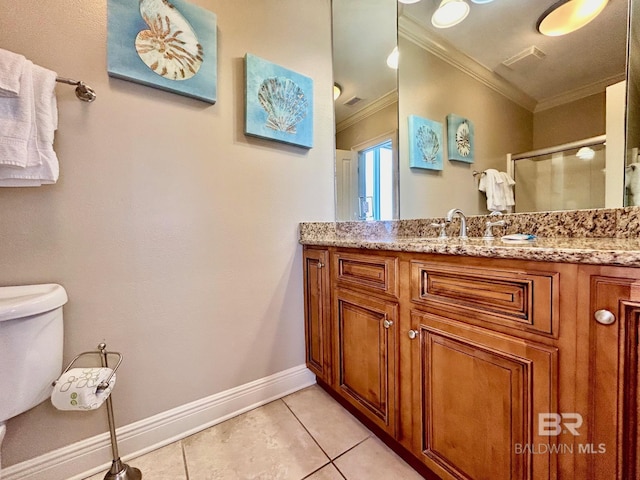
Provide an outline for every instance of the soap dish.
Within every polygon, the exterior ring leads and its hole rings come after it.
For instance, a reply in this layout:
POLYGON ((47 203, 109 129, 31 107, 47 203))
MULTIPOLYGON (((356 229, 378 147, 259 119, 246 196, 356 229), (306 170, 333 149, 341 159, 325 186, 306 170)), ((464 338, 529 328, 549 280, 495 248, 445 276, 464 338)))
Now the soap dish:
POLYGON ((531 234, 511 234, 500 237, 502 242, 509 243, 528 244, 533 242, 536 240, 536 236, 531 234))

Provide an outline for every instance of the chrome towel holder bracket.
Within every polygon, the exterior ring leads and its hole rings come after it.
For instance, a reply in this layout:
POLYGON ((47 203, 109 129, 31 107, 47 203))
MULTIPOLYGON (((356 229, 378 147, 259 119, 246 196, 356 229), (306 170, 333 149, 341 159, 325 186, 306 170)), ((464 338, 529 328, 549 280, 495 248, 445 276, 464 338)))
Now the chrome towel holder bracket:
POLYGON ((97 95, 94 90, 82 81, 57 76, 56 82, 71 85, 76 87, 75 91, 77 98, 85 102, 92 102, 96 99, 97 95))

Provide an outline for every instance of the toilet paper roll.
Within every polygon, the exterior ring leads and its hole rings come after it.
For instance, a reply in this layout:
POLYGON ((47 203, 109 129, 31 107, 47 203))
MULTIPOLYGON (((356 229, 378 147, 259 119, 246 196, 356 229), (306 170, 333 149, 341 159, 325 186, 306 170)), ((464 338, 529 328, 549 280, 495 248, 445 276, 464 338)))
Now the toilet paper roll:
POLYGON ((109 368, 72 368, 61 376, 54 387, 51 397, 52 404, 59 410, 93 410, 99 408, 109 396, 115 383, 116 375, 112 377, 107 388, 103 390, 98 390, 98 386, 110 376, 113 370, 109 368))

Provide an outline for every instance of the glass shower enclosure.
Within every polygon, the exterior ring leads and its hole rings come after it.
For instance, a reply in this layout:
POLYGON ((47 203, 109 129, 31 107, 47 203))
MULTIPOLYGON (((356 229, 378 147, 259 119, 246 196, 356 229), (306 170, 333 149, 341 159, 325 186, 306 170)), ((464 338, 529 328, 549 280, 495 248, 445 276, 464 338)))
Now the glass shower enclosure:
POLYGON ((533 212, 601 208, 605 206, 606 161, 606 135, 600 136, 553 147, 517 154, 509 154, 507 159, 511 175, 516 182, 514 190, 515 200, 515 212, 533 212))

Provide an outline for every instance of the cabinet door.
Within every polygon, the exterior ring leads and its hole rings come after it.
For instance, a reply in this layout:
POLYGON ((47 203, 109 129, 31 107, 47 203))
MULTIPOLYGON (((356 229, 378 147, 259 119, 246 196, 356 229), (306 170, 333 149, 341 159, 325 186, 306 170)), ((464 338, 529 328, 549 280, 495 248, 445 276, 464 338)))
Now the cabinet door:
POLYGON ((414 450, 424 463, 444 478, 483 480, 508 480, 531 479, 539 480, 555 478, 556 460, 547 452, 541 451, 540 445, 556 443, 555 438, 539 436, 538 413, 556 412, 557 396, 557 349, 471 326, 460 322, 431 314, 414 311, 411 316, 413 329, 417 332, 412 350, 414 369, 413 381, 419 391, 416 397, 421 404, 414 406, 414 411, 421 411, 420 420, 414 422, 414 450))
POLYGON ((331 380, 330 371, 330 308, 328 263, 329 255, 327 250, 305 249, 303 256, 304 267, 305 325, 306 357, 307 367, 328 384, 331 380))
POLYGON ((363 294, 337 289, 334 293, 334 326, 335 332, 334 361, 336 380, 336 390, 348 401, 389 434, 395 435, 395 359, 397 319, 397 304, 378 299, 363 294))
POLYGON ((638 430, 639 413, 638 390, 638 331, 640 320, 640 303, 629 300, 639 298, 640 281, 630 278, 618 278, 602 275, 592 275, 580 280, 589 282, 590 300, 581 304, 578 320, 582 322, 580 348, 589 372, 577 381, 581 388, 580 396, 586 432, 585 444, 593 446, 594 454, 580 456, 576 469, 581 476, 590 480, 619 480, 636 479, 640 476, 638 430))

